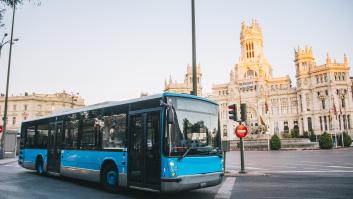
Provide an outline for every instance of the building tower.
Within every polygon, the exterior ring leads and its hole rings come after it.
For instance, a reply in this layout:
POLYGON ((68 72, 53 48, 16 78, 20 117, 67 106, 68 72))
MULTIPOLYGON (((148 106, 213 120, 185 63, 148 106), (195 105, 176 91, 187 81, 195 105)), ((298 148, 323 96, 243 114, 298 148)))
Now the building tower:
POLYGON ((240 39, 241 53, 239 60, 239 78, 243 74, 249 71, 249 74, 254 73, 256 77, 264 77, 268 78, 272 76, 272 68, 265 57, 263 49, 263 36, 262 31, 260 26, 256 20, 252 20, 251 25, 246 25, 244 21, 241 27, 240 39))
POLYGON ((302 131, 305 129, 312 129, 312 117, 313 119, 312 111, 314 108, 312 102, 315 96, 311 90, 312 85, 311 84, 311 73, 316 65, 314 55, 311 47, 306 46, 302 50, 301 48, 295 49, 295 61, 294 59, 296 69, 297 89, 298 109, 299 113, 299 123, 297 127, 302 131))

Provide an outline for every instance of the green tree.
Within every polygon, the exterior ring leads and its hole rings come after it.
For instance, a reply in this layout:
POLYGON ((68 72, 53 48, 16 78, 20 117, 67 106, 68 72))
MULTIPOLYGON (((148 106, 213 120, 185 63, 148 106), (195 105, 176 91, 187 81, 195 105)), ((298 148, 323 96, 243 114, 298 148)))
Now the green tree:
MULTIPOLYGON (((24 2, 25 1, 32 2, 36 5, 38 6, 40 5, 40 1, 38 0, 0 0, 0 5, 2 8, 2 5, 7 6, 9 8, 13 6, 13 4, 14 2, 16 6, 22 5, 24 2)), ((0 27, 4 26, 3 22, 2 24, 3 15, 6 10, 6 7, 5 9, 1 9, 0 12, 0 27)))
POLYGON ((281 147, 281 142, 278 136, 275 134, 275 136, 274 134, 270 140, 270 149, 273 150, 279 150, 281 147))
POLYGON ((320 149, 332 149, 333 147, 333 145, 331 135, 330 135, 326 132, 325 132, 320 136, 319 143, 320 149))
POLYGON ((313 130, 310 130, 310 134, 309 138, 311 142, 316 142, 317 140, 316 139, 316 135, 315 135, 313 130))
POLYGON ((344 146, 347 147, 351 146, 352 142, 352 138, 348 134, 347 132, 344 132, 343 135, 344 146))
POLYGON ((294 138, 299 138, 299 129, 295 128, 294 128, 292 129, 291 130, 291 137, 294 138))

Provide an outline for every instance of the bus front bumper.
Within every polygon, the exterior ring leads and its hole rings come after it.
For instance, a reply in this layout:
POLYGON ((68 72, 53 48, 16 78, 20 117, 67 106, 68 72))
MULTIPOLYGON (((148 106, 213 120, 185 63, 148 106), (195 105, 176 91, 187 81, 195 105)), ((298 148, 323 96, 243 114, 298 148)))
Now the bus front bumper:
POLYGON ((221 183, 223 178, 223 172, 217 172, 213 173, 202 174, 188 175, 182 176, 175 178, 162 178, 161 187, 161 192, 176 192, 186 190, 196 189, 213 186, 217 185, 221 183))

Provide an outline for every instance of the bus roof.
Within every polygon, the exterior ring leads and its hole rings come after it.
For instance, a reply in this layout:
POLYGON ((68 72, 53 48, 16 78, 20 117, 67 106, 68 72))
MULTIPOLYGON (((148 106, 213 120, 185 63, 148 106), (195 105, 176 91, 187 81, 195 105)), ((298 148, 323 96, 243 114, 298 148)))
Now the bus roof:
POLYGON ((188 94, 184 94, 176 93, 164 92, 166 93, 152 95, 148 96, 145 96, 138 98, 128 100, 118 101, 108 101, 95 104, 86 106, 81 108, 71 109, 64 110, 55 112, 50 115, 35 119, 31 120, 24 121, 23 123, 44 119, 66 115, 82 112, 87 111, 103 108, 127 104, 144 101, 154 99, 165 97, 181 97, 195 99, 200 100, 211 103, 217 105, 218 105, 216 102, 209 100, 205 98, 188 94))

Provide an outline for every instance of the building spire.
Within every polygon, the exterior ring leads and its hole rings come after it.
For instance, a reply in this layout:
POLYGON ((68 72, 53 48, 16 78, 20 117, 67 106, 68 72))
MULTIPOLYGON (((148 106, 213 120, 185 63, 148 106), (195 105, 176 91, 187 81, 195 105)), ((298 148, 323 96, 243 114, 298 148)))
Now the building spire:
POLYGON ((330 64, 331 63, 331 59, 328 52, 326 54, 326 64, 330 64))
POLYGON ((346 53, 344 53, 344 64, 347 65, 348 65, 348 59, 346 53))

